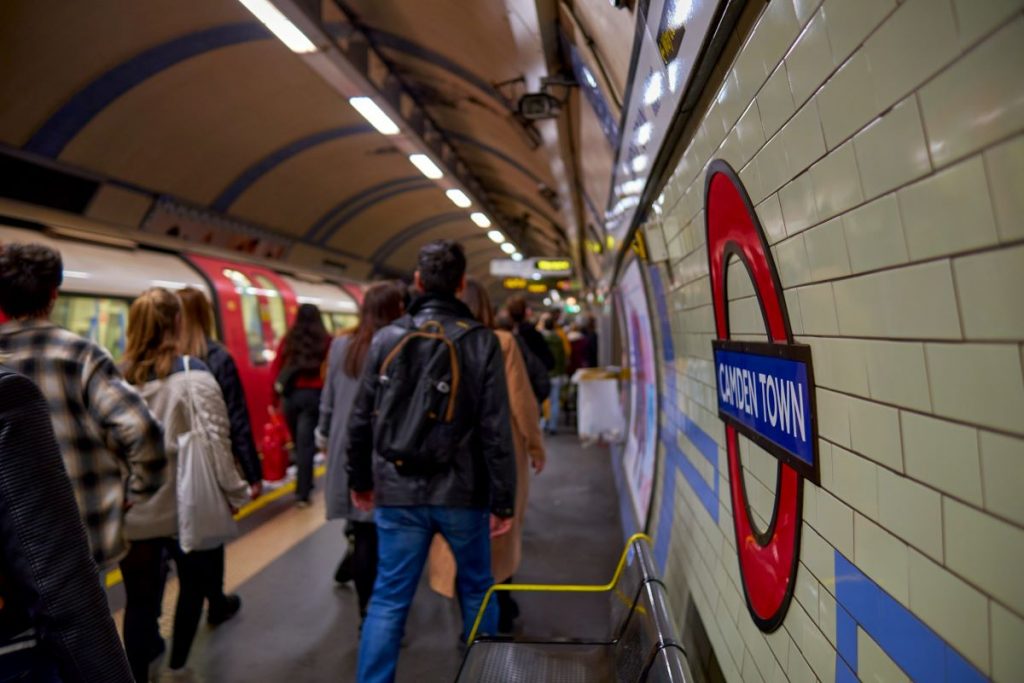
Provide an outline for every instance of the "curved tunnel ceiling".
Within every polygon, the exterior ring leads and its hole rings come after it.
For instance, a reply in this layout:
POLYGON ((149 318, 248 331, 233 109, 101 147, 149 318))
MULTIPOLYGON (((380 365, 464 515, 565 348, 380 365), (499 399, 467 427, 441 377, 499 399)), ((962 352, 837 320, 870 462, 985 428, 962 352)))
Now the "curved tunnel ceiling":
MULTIPOLYGON (((261 227, 291 242, 290 258, 299 262, 323 259, 362 261, 362 272, 408 272, 414 264, 416 247, 427 239, 446 236, 472 241, 466 249, 495 258, 504 256, 482 231, 448 201, 441 188, 427 180, 313 71, 277 40, 235 0, 184 3, 161 0, 133 3, 111 0, 71 3, 56 0, 24 0, 0 5, 0 142, 7 148, 261 227)), ((338 3, 322 3, 322 16, 333 35, 360 31, 370 39, 478 179, 492 204, 517 227, 510 235, 529 255, 567 254, 570 227, 550 188, 556 184, 547 155, 514 118, 503 83, 521 75, 519 48, 503 2, 366 0, 338 3)))

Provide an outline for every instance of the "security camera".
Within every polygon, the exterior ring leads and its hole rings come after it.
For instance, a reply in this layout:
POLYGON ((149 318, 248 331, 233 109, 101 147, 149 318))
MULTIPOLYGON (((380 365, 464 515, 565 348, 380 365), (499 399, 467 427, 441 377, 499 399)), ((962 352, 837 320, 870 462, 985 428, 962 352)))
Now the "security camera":
POLYGON ((520 97, 518 104, 518 112, 524 119, 531 120, 538 120, 554 118, 560 114, 561 108, 561 104, 559 100, 549 94, 541 92, 542 93, 528 93, 520 97))

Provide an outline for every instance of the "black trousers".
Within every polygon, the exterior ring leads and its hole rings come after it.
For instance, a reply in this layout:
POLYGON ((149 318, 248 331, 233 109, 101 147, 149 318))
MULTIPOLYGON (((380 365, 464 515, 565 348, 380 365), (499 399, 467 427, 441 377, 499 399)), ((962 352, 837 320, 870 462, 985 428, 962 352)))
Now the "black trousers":
POLYGON ((175 561, 179 578, 179 593, 175 612, 173 642, 169 664, 172 668, 180 668, 185 665, 201 617, 204 600, 209 599, 211 606, 219 607, 223 600, 224 548, 184 553, 173 538, 159 538, 132 542, 129 552, 120 564, 126 595, 124 622, 124 636, 126 652, 133 675, 137 681, 147 681, 149 664, 163 649, 158 623, 161 612, 168 558, 175 561))
POLYGON ((377 575, 378 553, 378 541, 376 524, 372 522, 365 522, 349 521, 353 537, 352 568, 353 580, 355 584, 361 616, 365 616, 368 604, 370 600, 377 575))
POLYGON ((308 501, 313 485, 313 463, 315 452, 314 432, 318 421, 321 390, 299 388, 283 399, 284 415, 294 442, 294 454, 297 470, 296 497, 302 501, 308 501))

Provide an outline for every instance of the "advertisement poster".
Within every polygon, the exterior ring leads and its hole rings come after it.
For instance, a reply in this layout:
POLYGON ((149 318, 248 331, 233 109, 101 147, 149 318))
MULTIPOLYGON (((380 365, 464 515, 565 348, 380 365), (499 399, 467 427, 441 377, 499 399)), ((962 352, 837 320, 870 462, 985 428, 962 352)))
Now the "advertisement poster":
POLYGON ((655 467, 658 410, 657 399, 658 394, 652 329, 644 283, 639 264, 635 259, 626 266, 618 286, 620 302, 621 321, 626 331, 626 352, 630 374, 628 402, 629 425, 624 456, 624 467, 638 521, 642 528, 646 520, 651 497, 655 467))

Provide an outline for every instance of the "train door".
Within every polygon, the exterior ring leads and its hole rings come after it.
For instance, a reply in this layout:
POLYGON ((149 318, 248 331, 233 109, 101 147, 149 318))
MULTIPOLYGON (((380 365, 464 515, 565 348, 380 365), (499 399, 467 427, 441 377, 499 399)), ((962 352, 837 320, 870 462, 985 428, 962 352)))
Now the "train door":
POLYGON ((265 268, 206 256, 191 254, 188 258, 208 279, 215 294, 214 303, 221 339, 234 358, 245 390, 255 439, 260 443, 270 407, 275 401, 271 369, 278 347, 298 311, 294 292, 276 273, 265 268))

